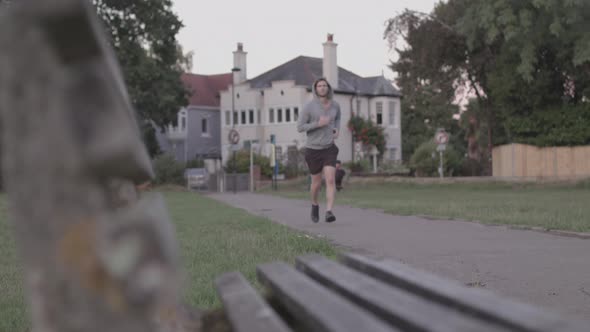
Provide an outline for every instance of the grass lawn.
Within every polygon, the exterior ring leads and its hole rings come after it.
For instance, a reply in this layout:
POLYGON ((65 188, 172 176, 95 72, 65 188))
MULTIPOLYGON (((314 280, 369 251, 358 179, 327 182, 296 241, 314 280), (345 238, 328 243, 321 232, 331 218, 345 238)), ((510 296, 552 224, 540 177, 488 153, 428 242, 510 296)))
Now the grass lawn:
MULTIPOLYGON (((420 183, 409 181, 383 181, 379 182, 345 184, 345 189, 337 194, 336 203, 358 207, 380 209, 395 215, 422 215, 445 219, 459 219, 480 221, 486 223, 533 226, 551 229, 585 232, 590 232, 590 182, 583 182, 576 184, 515 184, 494 182, 490 183, 420 183)), ((291 198, 307 199, 308 195, 303 184, 280 186, 279 195, 291 198)), ((325 197, 324 191, 319 197, 325 197)))
MULTIPOLYGON (((332 258, 337 255, 337 251, 328 241, 307 236, 262 218, 250 215, 241 210, 229 207, 200 195, 183 192, 166 192, 165 196, 170 214, 175 226, 183 260, 186 282, 183 288, 186 300, 189 304, 205 309, 213 308, 219 304, 213 285, 214 278, 222 273, 236 270, 242 272, 256 287, 260 287, 256 281, 255 272, 255 264, 277 260, 281 260, 293 263, 296 256, 311 252, 316 252, 332 258)), ((20 332, 28 329, 29 325, 24 298, 20 270, 10 227, 7 222, 5 197, 0 197, 0 275, 0 331, 20 332)))

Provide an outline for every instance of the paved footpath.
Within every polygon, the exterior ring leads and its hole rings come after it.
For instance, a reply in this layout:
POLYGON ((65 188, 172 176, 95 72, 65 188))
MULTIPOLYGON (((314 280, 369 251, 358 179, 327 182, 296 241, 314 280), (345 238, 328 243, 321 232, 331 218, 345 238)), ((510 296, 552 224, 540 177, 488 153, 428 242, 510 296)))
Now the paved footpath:
POLYGON ((338 220, 331 224, 323 222, 324 209, 320 209, 321 222, 316 225, 309 220, 310 207, 307 201, 287 199, 274 196, 246 193, 210 194, 214 199, 245 210, 252 214, 266 217, 274 221, 308 233, 324 237, 348 249, 368 254, 395 259, 414 267, 467 284, 485 288, 502 295, 507 296, 590 322, 590 240, 531 231, 510 229, 506 227, 484 225, 470 222, 446 220, 433 220, 410 216, 395 216, 375 210, 338 206, 333 210, 338 220))

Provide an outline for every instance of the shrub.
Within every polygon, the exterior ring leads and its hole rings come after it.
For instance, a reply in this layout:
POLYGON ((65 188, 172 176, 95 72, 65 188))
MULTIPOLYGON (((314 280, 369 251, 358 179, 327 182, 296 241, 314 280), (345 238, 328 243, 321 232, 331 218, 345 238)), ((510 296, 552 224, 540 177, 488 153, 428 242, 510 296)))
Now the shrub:
MULTIPOLYGON (((237 173, 249 173, 250 165, 250 151, 237 151, 234 159, 234 154, 232 153, 226 163, 225 170, 228 173, 233 173, 234 169, 235 169, 237 173), (234 160, 235 162, 235 168, 234 165, 234 160)), ((269 178, 272 177, 273 168, 270 165, 270 159, 263 155, 257 154, 253 154, 253 164, 260 166, 261 170, 261 175, 269 178)), ((279 173, 282 173, 284 171, 284 167, 279 163, 279 173)))
POLYGON ((184 185, 185 181, 184 176, 185 167, 183 163, 176 161, 172 155, 168 154, 164 154, 157 156, 154 160, 154 165, 155 177, 154 184, 173 184, 184 185))
POLYGON ((410 169, 402 163, 398 161, 394 161, 388 160, 389 161, 384 161, 378 165, 378 172, 382 173, 393 174, 406 174, 406 175, 410 173, 410 169))
POLYGON ((363 159, 359 161, 353 161, 344 163, 343 166, 348 169, 352 172, 367 172, 370 170, 371 166, 371 162, 367 159, 363 159))
POLYGON ((186 162, 186 168, 204 168, 205 166, 204 160, 200 159, 194 159, 186 162))
MULTIPOLYGON (((434 141, 428 141, 421 144, 416 150, 410 159, 410 166, 415 172, 416 176, 438 176, 439 158, 439 153, 436 151, 437 145, 434 141)), ((452 176, 460 166, 462 161, 461 158, 455 150, 448 144, 443 156, 443 168, 445 176, 452 176)))
POLYGON ((385 137, 383 127, 379 126, 375 124, 371 121, 363 118, 359 116, 352 116, 348 123, 348 128, 351 132, 355 140, 362 142, 366 146, 374 145, 378 150, 380 155, 383 155, 385 148, 385 137))

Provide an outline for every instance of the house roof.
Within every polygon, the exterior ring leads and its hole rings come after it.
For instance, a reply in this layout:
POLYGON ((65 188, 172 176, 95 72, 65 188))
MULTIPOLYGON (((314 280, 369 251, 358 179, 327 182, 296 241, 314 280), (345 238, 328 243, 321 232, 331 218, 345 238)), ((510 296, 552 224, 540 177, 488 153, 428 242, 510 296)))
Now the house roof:
POLYGON ((192 94, 189 98, 189 104, 192 106, 206 106, 219 107, 220 103, 219 92, 228 88, 232 81, 232 73, 213 75, 204 75, 189 73, 183 73, 181 78, 186 87, 192 94))
MULTIPOLYGON (((270 87, 272 81, 287 80, 293 80, 298 85, 310 87, 315 80, 323 76, 323 59, 304 56, 299 56, 254 78, 249 80, 251 88, 260 89, 270 87)), ((335 89, 336 92, 353 93, 376 96, 401 96, 401 94, 388 80, 381 76, 363 78, 341 67, 338 67, 339 88, 335 89)))

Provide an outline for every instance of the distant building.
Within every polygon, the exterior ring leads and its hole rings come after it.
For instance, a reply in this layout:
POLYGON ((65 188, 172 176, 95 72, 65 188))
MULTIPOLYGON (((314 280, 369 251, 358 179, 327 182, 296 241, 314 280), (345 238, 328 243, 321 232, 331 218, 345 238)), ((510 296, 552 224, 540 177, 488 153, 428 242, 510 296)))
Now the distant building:
POLYGON ((168 126, 163 134, 157 129, 157 137, 161 150, 173 154, 177 161, 184 162, 195 159, 221 159, 220 122, 220 91, 226 89, 231 85, 232 77, 231 73, 215 75, 202 75, 186 73, 181 76, 183 82, 192 94, 189 100, 189 104, 178 112, 177 126, 168 126))
POLYGON ((286 150, 293 147, 300 149, 305 145, 306 133, 297 133, 296 124, 300 110, 312 98, 311 85, 317 78, 326 77, 334 90, 334 97, 341 107, 341 131, 336 143, 340 150, 339 159, 345 162, 353 159, 353 140, 347 124, 352 114, 359 114, 384 128, 386 135, 386 151, 383 158, 391 160, 401 160, 401 134, 400 93, 390 81, 381 76, 373 77, 361 77, 337 65, 337 46, 330 34, 324 44, 324 58, 299 56, 252 79, 247 79, 247 55, 240 42, 234 53, 234 67, 241 70, 233 72, 235 85, 222 90, 220 103, 221 115, 221 151, 223 162, 227 161, 231 146, 228 140, 228 133, 233 127, 240 133, 240 144, 247 148, 252 141, 260 142, 261 153, 268 155, 270 151, 269 139, 273 134, 276 138, 278 160, 285 161, 286 150))

